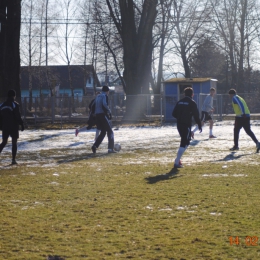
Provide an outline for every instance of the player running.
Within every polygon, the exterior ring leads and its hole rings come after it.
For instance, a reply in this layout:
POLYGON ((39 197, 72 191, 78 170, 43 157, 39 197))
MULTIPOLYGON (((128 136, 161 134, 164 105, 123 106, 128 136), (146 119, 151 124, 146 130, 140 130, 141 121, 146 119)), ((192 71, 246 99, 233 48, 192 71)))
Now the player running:
POLYGON ((181 162, 181 158, 188 146, 189 146, 191 138, 191 133, 192 117, 194 117, 195 121, 198 125, 198 128, 202 133, 201 122, 199 118, 199 113, 196 102, 192 99, 194 95, 193 89, 189 87, 188 87, 184 89, 184 91, 185 97, 177 102, 177 103, 173 110, 172 115, 174 117, 177 119, 177 128, 181 138, 180 146, 177 153, 177 156, 174 163, 174 168, 182 168, 183 166, 181 162))
POLYGON ((230 150, 232 151, 239 150, 238 142, 239 138, 240 129, 243 127, 245 131, 251 138, 255 143, 256 145, 257 150, 256 152, 258 153, 260 149, 260 144, 251 129, 250 122, 250 112, 246 103, 244 99, 236 94, 236 90, 234 89, 230 89, 228 93, 230 97, 231 99, 232 97, 232 104, 235 114, 236 114, 234 128, 234 145, 230 150))
MULTIPOLYGON (((211 87, 210 92, 205 99, 202 107, 201 116, 201 121, 202 127, 204 126, 205 122, 209 121, 209 138, 215 138, 217 137, 213 135, 213 125, 214 123, 211 115, 214 111, 213 103, 213 99, 216 92, 215 88, 211 87)), ((194 133, 198 130, 198 125, 196 125, 196 126, 192 131, 192 137, 194 137, 194 133)))
POLYGON ((6 101, 0 105, 0 115, 2 123, 1 127, 2 131, 2 142, 0 145, 0 154, 6 145, 8 141, 9 135, 12 139, 12 164, 17 164, 16 160, 17 148, 17 141, 19 137, 19 124, 21 127, 21 131, 24 131, 24 126, 23 121, 21 117, 19 105, 16 101, 15 103, 16 94, 15 90, 9 90, 8 93, 8 97, 6 101))

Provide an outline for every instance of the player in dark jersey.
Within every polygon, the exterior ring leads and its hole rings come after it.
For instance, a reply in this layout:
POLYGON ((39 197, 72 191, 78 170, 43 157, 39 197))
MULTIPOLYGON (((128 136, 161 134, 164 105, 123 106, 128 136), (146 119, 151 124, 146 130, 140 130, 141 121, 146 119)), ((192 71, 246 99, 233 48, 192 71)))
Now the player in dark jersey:
POLYGON ((180 146, 174 163, 174 168, 182 168, 183 166, 180 159, 185 151, 189 145, 190 144, 191 136, 192 117, 194 117, 195 121, 198 125, 198 127, 201 134, 202 130, 201 122, 199 117, 199 113, 196 102, 192 99, 194 95, 193 89, 189 87, 188 87, 184 89, 185 97, 182 99, 178 101, 173 110, 172 115, 174 117, 177 119, 177 128, 181 138, 180 146))
POLYGON ((15 161, 17 150, 17 141, 19 137, 19 125, 21 125, 21 131, 25 130, 24 129, 24 126, 23 121, 20 114, 19 104, 18 103, 14 101, 16 96, 16 92, 13 90, 9 90, 8 93, 8 97, 6 101, 0 105, 0 113, 2 124, 2 142, 0 145, 0 154, 7 143, 9 136, 11 136, 12 140, 12 164, 17 164, 16 159, 15 161))

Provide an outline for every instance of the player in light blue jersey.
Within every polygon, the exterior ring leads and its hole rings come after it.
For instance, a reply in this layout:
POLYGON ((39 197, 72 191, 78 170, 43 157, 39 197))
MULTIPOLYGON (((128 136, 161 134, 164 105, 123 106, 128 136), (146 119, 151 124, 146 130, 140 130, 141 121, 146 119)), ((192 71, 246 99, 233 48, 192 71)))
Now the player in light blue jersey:
MULTIPOLYGON (((202 127, 205 123, 205 122, 209 121, 209 138, 215 138, 217 137, 213 135, 213 127, 214 121, 213 123, 212 115, 214 111, 213 103, 213 99, 216 92, 215 88, 211 88, 210 91, 209 95, 205 98, 202 108, 201 115, 201 119, 202 127)), ((196 126, 192 131, 192 136, 194 139, 194 133, 198 130, 198 126, 196 124, 196 126)))

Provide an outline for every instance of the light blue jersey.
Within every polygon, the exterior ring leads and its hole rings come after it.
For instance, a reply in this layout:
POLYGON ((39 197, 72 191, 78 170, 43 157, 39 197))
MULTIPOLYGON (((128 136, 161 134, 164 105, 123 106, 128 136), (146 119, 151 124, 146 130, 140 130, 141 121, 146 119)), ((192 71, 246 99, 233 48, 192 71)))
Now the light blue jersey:
POLYGON ((107 114, 107 113, 111 114, 110 110, 108 106, 108 104, 106 92, 103 92, 97 96, 95 100, 95 114, 100 114, 104 113, 107 114))
POLYGON ((202 108, 202 111, 208 112, 209 113, 212 109, 213 111, 213 96, 209 95, 205 98, 202 108))

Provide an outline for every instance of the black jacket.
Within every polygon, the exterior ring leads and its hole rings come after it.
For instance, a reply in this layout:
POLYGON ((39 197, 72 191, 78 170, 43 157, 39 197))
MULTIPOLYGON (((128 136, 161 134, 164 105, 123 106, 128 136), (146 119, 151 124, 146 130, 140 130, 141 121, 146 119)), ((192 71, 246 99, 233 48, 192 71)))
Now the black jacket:
POLYGON ((174 117, 177 119, 177 123, 180 124, 185 124, 189 126, 193 125, 192 124, 192 118, 193 116, 195 121, 198 125, 199 129, 201 128, 201 122, 199 117, 199 113, 196 102, 191 98, 187 96, 185 96, 185 97, 177 102, 173 110, 172 115, 174 117))
POLYGON ((1 121, 2 127, 1 125, 2 130, 17 131, 19 130, 19 125, 23 126, 23 121, 21 117, 19 105, 17 102, 13 101, 13 99, 9 98, 7 100, 0 105, 0 113, 1 121))

